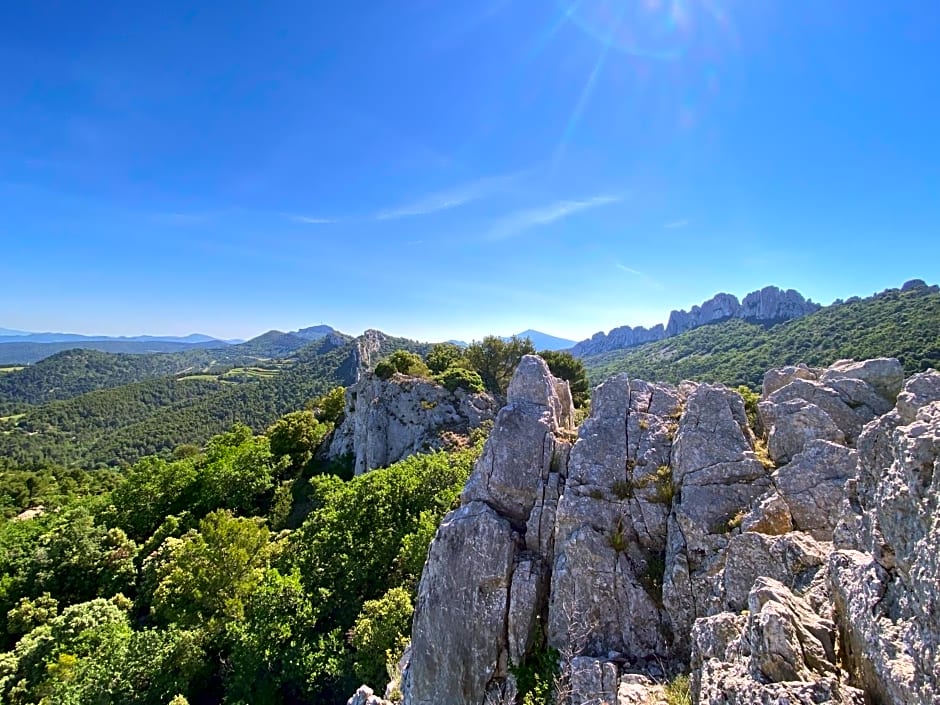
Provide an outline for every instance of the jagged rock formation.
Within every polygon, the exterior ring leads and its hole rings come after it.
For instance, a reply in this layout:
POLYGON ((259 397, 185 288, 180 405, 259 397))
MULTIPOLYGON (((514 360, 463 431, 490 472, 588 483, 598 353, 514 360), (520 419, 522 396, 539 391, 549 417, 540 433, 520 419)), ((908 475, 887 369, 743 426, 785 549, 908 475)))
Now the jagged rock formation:
POLYGON ((818 310, 821 306, 806 299, 798 292, 792 289, 784 291, 772 285, 746 295, 741 303, 733 294, 720 293, 699 306, 693 306, 690 311, 681 310, 671 312, 667 325, 658 325, 651 328, 623 326, 611 330, 609 334, 599 332, 587 340, 580 342, 570 350, 575 356, 586 356, 626 348, 675 336, 697 327, 731 318, 739 318, 752 321, 777 322, 798 318, 818 310))
POLYGON ((380 467, 384 467, 415 453, 440 448, 443 444, 443 434, 449 432, 464 435, 484 422, 494 418, 497 410, 497 401, 487 393, 474 394, 459 388, 453 392, 427 379, 396 374, 389 380, 383 380, 372 374, 367 374, 345 391, 345 418, 335 432, 329 447, 328 455, 331 459, 353 455, 356 475, 380 467))
POLYGON ((483 703, 485 698, 511 698, 510 656, 519 659, 530 652, 538 635, 534 626, 546 593, 550 554, 551 509, 571 445, 560 436, 571 429, 572 407, 563 407, 557 390, 568 385, 552 377, 541 357, 524 356, 508 389, 508 403, 499 413, 491 437, 461 497, 462 506, 444 519, 431 546, 419 586, 409 662, 401 684, 406 702, 416 705, 437 705, 441 703, 483 703))
POLYGON ((690 667, 694 702, 713 705, 755 703, 940 704, 940 373, 929 371, 903 382, 897 361, 840 362, 825 370, 799 367, 769 372, 760 411, 777 461, 770 466, 749 426, 741 397, 722 387, 684 383, 678 389, 614 376, 595 390, 591 417, 582 424, 574 446, 564 389, 538 357, 525 357, 484 451, 462 496, 462 506, 446 517, 432 543, 418 593, 410 659, 401 686, 406 705, 512 703, 518 694, 513 668, 549 646, 560 654, 559 703, 662 703, 664 680, 690 667))

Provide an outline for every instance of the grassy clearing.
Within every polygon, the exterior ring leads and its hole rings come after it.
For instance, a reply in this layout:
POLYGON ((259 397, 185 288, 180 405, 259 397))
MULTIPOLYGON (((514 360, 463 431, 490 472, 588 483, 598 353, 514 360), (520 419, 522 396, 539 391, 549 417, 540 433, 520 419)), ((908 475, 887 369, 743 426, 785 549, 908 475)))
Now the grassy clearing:
POLYGON ((214 380, 218 379, 218 375, 206 374, 194 374, 176 378, 180 381, 193 380, 214 380))
POLYGON ((24 369, 24 366, 0 366, 0 374, 15 372, 24 369))
POLYGON ((268 379, 276 377, 280 370, 260 367, 238 367, 230 370, 221 376, 222 379, 237 377, 252 377, 260 379, 268 379))
POLYGON ((0 417, 0 423, 9 422, 14 423, 25 416, 25 413, 16 414, 7 416, 0 417))

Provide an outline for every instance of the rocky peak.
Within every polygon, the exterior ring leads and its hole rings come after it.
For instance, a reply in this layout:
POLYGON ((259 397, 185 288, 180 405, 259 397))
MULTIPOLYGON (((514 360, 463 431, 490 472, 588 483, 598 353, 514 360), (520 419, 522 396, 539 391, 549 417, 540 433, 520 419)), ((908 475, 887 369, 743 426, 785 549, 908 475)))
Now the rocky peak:
POLYGON ((742 301, 739 317, 748 320, 772 322, 795 319, 816 311, 820 309, 820 305, 806 299, 798 292, 792 289, 784 291, 774 286, 769 286, 749 294, 742 301))
POLYGON ((693 306, 690 312, 682 310, 672 312, 665 329, 665 337, 672 337, 691 329, 715 322, 738 316, 741 308, 737 298, 733 295, 725 293, 720 293, 698 306, 693 306))

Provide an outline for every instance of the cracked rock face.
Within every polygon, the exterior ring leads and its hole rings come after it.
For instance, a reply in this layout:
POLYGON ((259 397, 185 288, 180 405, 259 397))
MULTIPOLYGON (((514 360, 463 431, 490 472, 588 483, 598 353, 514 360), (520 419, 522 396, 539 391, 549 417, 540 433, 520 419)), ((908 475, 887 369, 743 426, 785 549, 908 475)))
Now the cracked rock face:
POLYGON ((441 433, 445 430, 465 434, 496 415, 496 400, 488 394, 472 394, 461 389, 451 392, 430 380, 396 374, 391 380, 384 380, 369 374, 347 389, 345 395, 345 418, 334 434, 329 450, 330 459, 353 455, 356 474, 387 466, 412 454, 442 447, 441 433))
MULTIPOLYGON (((724 601, 719 576, 724 565, 731 521, 772 485, 769 474, 753 452, 753 438, 747 424, 743 403, 739 395, 723 387, 700 385, 689 397, 680 424, 673 455, 673 475, 677 490, 670 514, 663 597, 674 635, 688 635, 696 618, 706 616, 720 610, 724 601)), ((680 652, 688 647, 680 636, 676 643, 680 652)))
POLYGON ((826 370, 799 366, 768 372, 761 409, 771 440, 778 434, 776 468, 759 461, 741 397, 724 387, 686 383, 676 388, 615 376, 594 390, 591 414, 570 446, 571 407, 564 389, 539 358, 524 358, 484 451, 462 495, 462 507, 447 516, 433 541, 419 587, 410 660, 401 682, 406 705, 512 703, 518 694, 512 668, 549 646, 559 651, 560 705, 665 703, 664 681, 690 667, 693 700, 697 705, 804 704, 940 705, 940 373, 931 370, 899 383, 897 360, 841 361, 826 370), (792 417, 810 420, 798 427, 792 417))
POLYGON ((864 684, 876 699, 890 703, 940 703, 940 482, 940 374, 932 370, 909 379, 894 410, 868 426, 859 441, 860 473, 844 506, 841 548, 830 557, 829 570, 838 618, 843 634, 848 665, 856 681, 864 684))
POLYGON ((499 412, 491 435, 461 496, 462 506, 445 517, 431 545, 419 587, 412 633, 412 655, 403 675, 402 690, 406 702, 416 705, 483 703, 486 698, 503 698, 514 689, 510 669, 512 656, 519 660, 536 637, 547 590, 549 555, 538 553, 540 542, 528 535, 527 526, 539 527, 543 515, 551 516, 552 493, 546 489, 563 482, 569 447, 559 436, 569 430, 573 413, 566 384, 552 377, 545 362, 535 356, 524 356, 510 385, 508 405, 499 412))

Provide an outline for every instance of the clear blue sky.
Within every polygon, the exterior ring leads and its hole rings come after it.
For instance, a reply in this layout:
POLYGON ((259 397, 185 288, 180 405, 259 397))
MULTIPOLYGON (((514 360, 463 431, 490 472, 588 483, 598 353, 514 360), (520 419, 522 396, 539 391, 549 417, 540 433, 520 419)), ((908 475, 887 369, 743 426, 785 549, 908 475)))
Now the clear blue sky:
POLYGON ((369 326, 420 339, 471 338, 532 328, 576 339, 623 324, 652 324, 721 290, 741 295, 767 284, 796 288, 821 303, 898 285, 913 277, 940 282, 940 4, 934 0, 829 0, 540 0, 297 2, 59 2, 32 0, 0 4, 0 327, 112 334, 182 334, 197 331, 228 338, 325 323, 354 334, 369 326))

